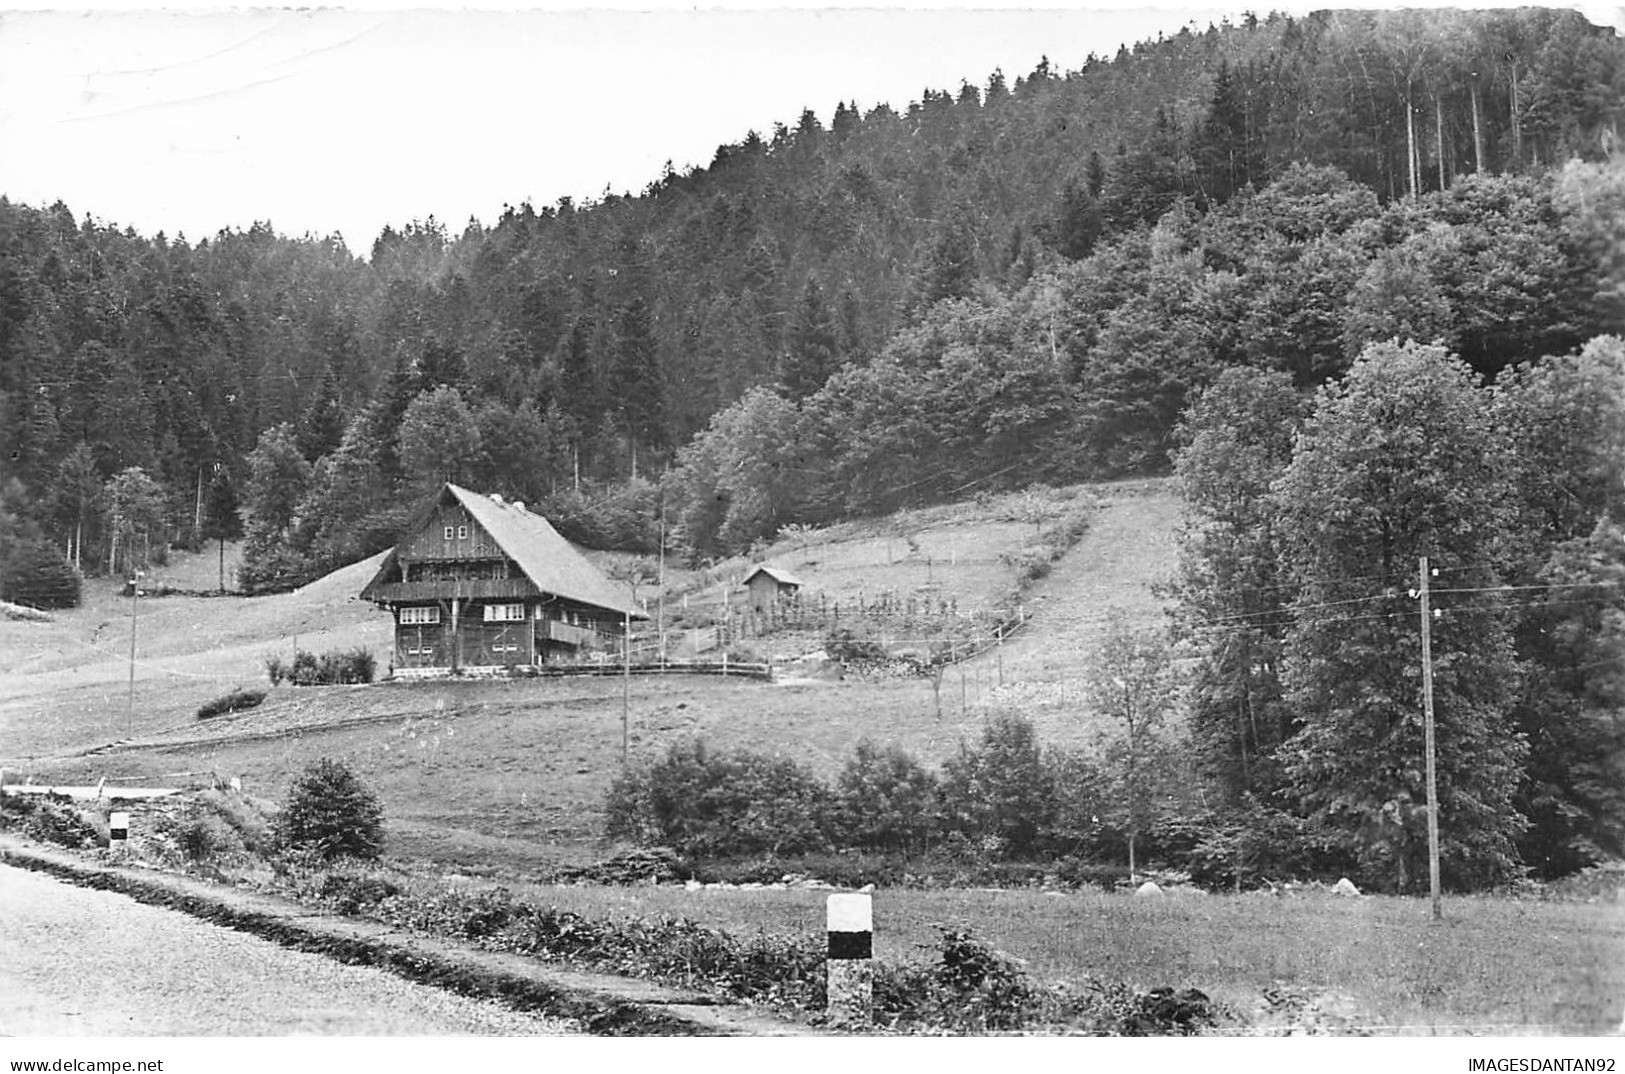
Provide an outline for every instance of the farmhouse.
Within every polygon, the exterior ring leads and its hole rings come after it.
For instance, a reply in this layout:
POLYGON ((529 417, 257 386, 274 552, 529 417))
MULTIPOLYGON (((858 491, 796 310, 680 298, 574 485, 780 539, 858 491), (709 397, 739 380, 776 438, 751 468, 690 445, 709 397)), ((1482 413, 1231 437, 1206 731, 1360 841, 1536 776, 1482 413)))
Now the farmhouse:
POLYGON ((782 569, 766 565, 759 565, 743 581, 744 588, 749 592, 749 605, 756 610, 765 610, 782 598, 793 596, 803 586, 801 581, 782 569))
POLYGON ((485 496, 448 483, 419 511, 360 596, 391 611, 395 619, 393 667, 399 670, 502 668, 535 665, 619 647, 632 619, 647 619, 623 588, 603 575, 552 528, 546 519, 496 495, 485 496))

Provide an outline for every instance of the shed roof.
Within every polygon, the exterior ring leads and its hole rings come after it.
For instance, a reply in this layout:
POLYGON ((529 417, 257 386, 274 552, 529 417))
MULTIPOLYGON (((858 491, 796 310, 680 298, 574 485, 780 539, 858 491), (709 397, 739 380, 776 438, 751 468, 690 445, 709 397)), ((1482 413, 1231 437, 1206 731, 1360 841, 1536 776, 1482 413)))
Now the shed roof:
POLYGON ((783 569, 764 564, 756 567, 743 580, 742 584, 747 585, 759 574, 765 574, 780 584, 799 587, 803 585, 802 581, 783 569))
POLYGON ((417 513, 402 542, 386 556, 378 572, 360 595, 368 600, 395 568, 399 548, 426 523, 434 506, 454 501, 463 507, 540 591, 642 619, 648 618, 616 583, 612 582, 553 528, 546 518, 515 504, 446 483, 438 495, 417 513))

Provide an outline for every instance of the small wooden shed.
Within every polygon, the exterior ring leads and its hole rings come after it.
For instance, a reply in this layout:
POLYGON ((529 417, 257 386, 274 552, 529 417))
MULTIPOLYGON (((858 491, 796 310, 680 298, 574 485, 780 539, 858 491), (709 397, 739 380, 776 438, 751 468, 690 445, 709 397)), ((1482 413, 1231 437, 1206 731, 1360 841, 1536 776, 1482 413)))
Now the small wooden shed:
POLYGON ((743 586, 748 592, 749 607, 763 612, 780 600, 793 596, 802 586, 802 582, 785 570, 767 565, 759 565, 744 578, 743 586))

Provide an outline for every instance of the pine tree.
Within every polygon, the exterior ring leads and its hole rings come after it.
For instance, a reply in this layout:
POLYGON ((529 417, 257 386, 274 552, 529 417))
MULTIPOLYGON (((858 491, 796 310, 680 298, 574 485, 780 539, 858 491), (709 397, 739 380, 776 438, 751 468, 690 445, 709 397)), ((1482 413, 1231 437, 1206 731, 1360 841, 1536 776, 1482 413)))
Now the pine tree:
POLYGON ((919 299, 924 306, 948 299, 962 298, 969 295, 978 276, 976 238, 968 210, 956 207, 939 227, 919 275, 919 299))
POLYGON ((816 392, 840 364, 835 323, 816 277, 809 277, 800 301, 795 308, 787 339, 787 349, 781 363, 779 374, 779 384, 785 396, 793 401, 798 401, 816 392))
POLYGON ((205 540, 212 539, 218 541, 219 571, 219 586, 221 593, 225 591, 224 572, 224 542, 242 537, 243 527, 235 484, 228 468, 217 465, 205 498, 201 536, 205 540))
POLYGON ((339 400, 339 388, 335 371, 329 366, 324 373, 314 398, 301 415, 298 426, 297 439, 300 450, 308 462, 314 463, 337 447, 344 434, 346 419, 339 400))

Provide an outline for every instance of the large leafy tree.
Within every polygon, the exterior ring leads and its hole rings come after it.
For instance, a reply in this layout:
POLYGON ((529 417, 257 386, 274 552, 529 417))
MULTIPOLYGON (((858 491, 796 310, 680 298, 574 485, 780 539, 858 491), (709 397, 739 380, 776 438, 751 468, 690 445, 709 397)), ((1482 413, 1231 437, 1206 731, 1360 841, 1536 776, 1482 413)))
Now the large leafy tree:
POLYGON ((419 486, 436 485, 444 481, 460 482, 468 480, 478 460, 481 443, 474 413, 457 388, 441 386, 420 393, 406 409, 399 430, 400 460, 408 481, 419 486))
POLYGON ((284 422, 263 432, 248 459, 247 508, 243 561, 239 571, 239 583, 249 592, 293 586, 303 580, 306 566, 301 545, 305 543, 295 526, 301 520, 300 509, 309 492, 314 470, 300 451, 294 425, 284 422))
POLYGON ((1239 367, 1226 370, 1191 407, 1182 423, 1176 467, 1185 508, 1180 544, 1178 625, 1198 655, 1191 672, 1189 695, 1191 730, 1199 748, 1199 764, 1226 801, 1235 802, 1250 794, 1267 798, 1282 787, 1278 751, 1294 725, 1281 693, 1280 660, 1291 590, 1282 580, 1281 538, 1270 491, 1291 462, 1294 436, 1304 417, 1307 402, 1286 374, 1239 367))
POLYGON ((1426 875, 1426 822, 1419 622, 1405 589, 1423 555, 1445 580, 1433 645, 1442 864, 1448 883, 1477 887, 1515 874, 1515 841, 1526 824, 1513 797, 1528 748, 1509 718, 1516 685, 1509 618, 1493 592, 1502 580, 1496 562, 1508 521, 1503 505, 1507 491, 1484 395, 1466 365, 1439 347, 1389 343, 1367 347, 1344 379, 1322 389, 1277 491, 1286 575, 1296 594, 1284 648, 1286 700, 1304 725, 1287 747, 1287 778, 1301 808, 1336 831, 1357 854, 1369 880, 1406 892, 1426 875))
POLYGON ((757 539, 773 535, 782 526, 801 517, 818 469, 807 439, 800 435, 801 417, 794 405, 773 391, 757 388, 714 418, 709 428, 682 451, 669 481, 679 503, 678 521, 684 540, 696 555, 707 557, 743 550, 757 539))
POLYGON ((109 518, 109 529, 113 536, 110 552, 110 572, 131 571, 148 564, 156 546, 161 552, 167 550, 167 536, 165 532, 166 501, 161 486, 140 467, 128 467, 109 480, 105 493, 109 518))
POLYGON ((1521 598, 1516 637, 1525 675, 1514 715, 1530 746, 1527 776, 1519 791, 1519 806, 1532 822, 1521 843, 1526 862, 1546 876, 1560 874, 1625 851, 1625 658, 1625 537, 1625 341, 1601 336, 1579 352, 1507 370, 1496 384, 1495 413, 1513 476, 1515 521, 1507 554, 1521 598))

